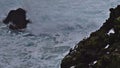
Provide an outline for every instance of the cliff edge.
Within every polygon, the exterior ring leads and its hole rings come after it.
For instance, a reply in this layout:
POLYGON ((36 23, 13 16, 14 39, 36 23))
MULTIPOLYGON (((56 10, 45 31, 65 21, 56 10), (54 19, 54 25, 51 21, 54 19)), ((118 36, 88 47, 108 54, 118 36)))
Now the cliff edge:
POLYGON ((106 21, 101 27, 101 28, 97 30, 94 32, 92 32, 88 38, 84 39, 77 44, 74 48, 70 50, 68 54, 64 57, 61 63, 61 68, 120 68, 120 6, 119 4, 116 8, 112 8, 110 9, 110 13, 109 17, 106 21))

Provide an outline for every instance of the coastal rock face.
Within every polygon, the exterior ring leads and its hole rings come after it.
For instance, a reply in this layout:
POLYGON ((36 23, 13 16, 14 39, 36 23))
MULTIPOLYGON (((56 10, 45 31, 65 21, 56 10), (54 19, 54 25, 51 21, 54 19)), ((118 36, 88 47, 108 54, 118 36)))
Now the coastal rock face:
POLYGON ((26 11, 24 9, 20 8, 19 8, 15 10, 11 10, 8 14, 8 15, 3 21, 4 24, 10 24, 8 25, 9 27, 9 28, 13 30, 26 28, 28 23, 29 23, 29 20, 26 20, 26 11))
POLYGON ((77 44, 74 48, 75 49, 71 49, 69 53, 64 57, 61 63, 61 68, 120 68, 120 5, 119 5, 115 8, 111 8, 110 11, 110 16, 102 26, 100 29, 94 32, 92 32, 88 38, 84 39, 77 44))

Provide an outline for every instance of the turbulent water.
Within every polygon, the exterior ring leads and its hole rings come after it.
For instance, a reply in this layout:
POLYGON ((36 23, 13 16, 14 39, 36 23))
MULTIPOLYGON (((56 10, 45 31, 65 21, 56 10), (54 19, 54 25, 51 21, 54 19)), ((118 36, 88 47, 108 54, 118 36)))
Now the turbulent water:
POLYGON ((109 12, 109 8, 114 7, 116 7, 120 2, 119 0, 10 0, 0 0, 0 21, 1 19, 0 26, 0 68, 60 68, 60 64, 61 60, 69 50, 71 48, 75 45, 83 38, 89 35, 89 33, 99 28, 102 24, 108 17, 109 12), (4 19, 9 11, 9 10, 19 8, 17 7, 21 7, 27 10, 27 17, 33 22, 27 26, 29 27, 25 30, 26 31, 21 32, 9 30, 7 26, 2 23, 2 19, 4 19))

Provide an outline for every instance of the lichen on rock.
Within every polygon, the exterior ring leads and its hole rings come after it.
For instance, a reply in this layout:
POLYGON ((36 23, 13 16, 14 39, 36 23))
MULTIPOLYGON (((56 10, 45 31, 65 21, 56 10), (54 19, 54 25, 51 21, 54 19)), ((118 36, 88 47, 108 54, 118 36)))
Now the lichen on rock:
POLYGON ((119 5, 115 8, 111 8, 110 11, 110 16, 102 26, 102 27, 94 32, 92 32, 88 38, 84 39, 77 44, 74 48, 75 49, 70 50, 70 51, 63 59, 61 63, 61 68, 70 68, 74 66, 74 68, 120 68, 120 45, 119 47, 120 43, 120 5, 119 5), (112 33, 108 34, 111 29, 114 30, 114 33, 112 33))

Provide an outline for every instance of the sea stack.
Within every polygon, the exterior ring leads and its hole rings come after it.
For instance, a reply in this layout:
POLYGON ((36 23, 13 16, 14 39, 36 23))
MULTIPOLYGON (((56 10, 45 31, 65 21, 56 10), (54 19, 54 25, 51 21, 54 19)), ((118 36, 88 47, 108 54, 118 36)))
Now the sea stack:
POLYGON ((19 8, 15 10, 11 10, 8 14, 7 16, 3 21, 3 23, 8 24, 9 28, 13 30, 23 29, 27 27, 27 25, 29 22, 29 20, 26 20, 26 11, 24 9, 20 8, 19 8))

